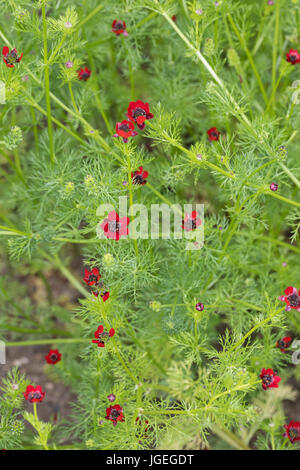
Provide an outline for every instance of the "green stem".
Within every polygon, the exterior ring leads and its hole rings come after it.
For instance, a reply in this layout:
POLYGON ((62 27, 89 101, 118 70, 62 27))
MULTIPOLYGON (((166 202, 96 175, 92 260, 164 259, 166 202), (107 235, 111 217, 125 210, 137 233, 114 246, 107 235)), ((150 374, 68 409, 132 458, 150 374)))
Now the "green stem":
POLYGON ((272 61, 272 87, 271 104, 274 109, 276 97, 276 66, 277 58, 278 42, 279 30, 280 8, 280 0, 276 0, 275 5, 276 10, 275 11, 275 23, 274 38, 273 42, 272 61))
POLYGON ((68 85, 69 91, 72 103, 74 108, 77 113, 79 113, 79 111, 77 107, 73 92, 72 87, 72 85, 70 81, 69 80, 68 85))
POLYGON ((46 103, 47 111, 48 127, 49 141, 50 159, 53 164, 55 161, 54 149, 53 138, 52 127, 51 114, 50 91, 49 69, 48 60, 47 32, 46 16, 45 9, 45 0, 44 0, 42 4, 42 12, 43 30, 44 50, 45 72, 45 83, 46 103))
POLYGON ((237 37, 247 56, 254 73, 258 84, 264 99, 264 100, 267 106, 268 104, 268 98, 263 84, 251 54, 247 46, 243 36, 240 33, 236 25, 235 24, 231 14, 227 14, 232 27, 237 37))
POLYGON ((285 310, 285 307, 282 307, 282 308, 276 311, 271 314, 266 318, 262 320, 245 334, 233 347, 229 349, 229 352, 233 351, 243 344, 249 336, 250 336, 259 328, 260 328, 267 323, 274 317, 280 313, 284 310, 285 310))
POLYGON ((128 172, 128 185, 129 191, 130 211, 131 216, 132 232, 134 242, 136 257, 138 257, 138 246, 136 236, 136 232, 134 216, 133 211, 133 201, 132 182, 131 171, 132 171, 131 167, 131 163, 129 153, 127 154, 128 172))
POLYGON ((59 344, 71 344, 89 342, 92 340, 85 338, 72 338, 68 339, 64 338, 52 338, 50 339, 30 340, 26 341, 12 342, 7 342, 4 344, 8 347, 30 346, 37 345, 59 344))

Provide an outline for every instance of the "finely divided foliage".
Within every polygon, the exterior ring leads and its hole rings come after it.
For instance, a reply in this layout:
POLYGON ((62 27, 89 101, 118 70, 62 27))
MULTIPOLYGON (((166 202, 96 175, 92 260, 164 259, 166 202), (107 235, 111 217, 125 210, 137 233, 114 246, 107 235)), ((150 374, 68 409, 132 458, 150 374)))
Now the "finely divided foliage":
POLYGON ((287 405, 297 397, 300 366, 292 362, 293 341, 300 339, 299 211, 300 207, 299 129, 300 11, 300 0, 219 0, 122 0, 1 0, 0 42, 2 56, 0 78, 6 94, 0 105, 0 232, 1 238, 0 339, 5 341, 7 357, 14 346, 46 345, 45 368, 39 384, 10 365, 8 375, 2 376, 0 402, 0 449, 186 449, 221 448, 296 449, 300 440, 300 410, 287 405), (187 250, 184 239, 144 240, 133 236, 138 229, 132 203, 142 203, 150 210, 152 204, 205 204, 205 221, 194 211, 183 213, 180 229, 192 236, 205 225, 205 242, 201 250, 187 250), (43 421, 38 415, 52 392, 44 387, 48 375, 55 383, 62 382, 77 395, 67 419, 43 421), (30 275, 38 276, 46 287, 44 298, 29 296, 26 280, 30 275), (70 285, 79 292, 77 305, 59 300, 52 279, 57 277, 61 288, 70 293, 70 285), (128 198, 128 216, 117 213, 120 196, 128 198), (113 206, 101 220, 96 211, 102 203, 113 206))

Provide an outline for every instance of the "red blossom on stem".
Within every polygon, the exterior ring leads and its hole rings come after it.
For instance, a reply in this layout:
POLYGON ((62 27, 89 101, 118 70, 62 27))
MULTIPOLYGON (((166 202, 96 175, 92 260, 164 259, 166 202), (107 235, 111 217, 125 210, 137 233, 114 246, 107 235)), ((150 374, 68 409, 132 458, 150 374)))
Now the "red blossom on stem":
POLYGON ((291 420, 289 424, 284 425, 284 427, 286 431, 284 434, 284 437, 288 437, 289 441, 293 443, 297 441, 300 441, 300 422, 291 420))
POLYGON ((79 80, 87 81, 90 78, 92 71, 86 67, 84 68, 82 68, 77 72, 79 80))
POLYGON ((123 414, 123 408, 118 404, 111 406, 110 407, 106 409, 106 414, 105 419, 112 421, 114 426, 116 426, 118 422, 124 422, 125 420, 125 418, 123 414))
POLYGON ((129 137, 133 137, 139 134, 134 130, 134 125, 131 121, 125 120, 121 121, 123 122, 117 122, 116 125, 116 133, 112 136, 117 137, 122 137, 124 143, 127 143, 129 137))
POLYGON ((143 130, 145 126, 145 120, 153 119, 154 115, 150 112, 149 108, 149 104, 147 103, 142 102, 141 100, 137 100, 136 102, 130 102, 129 105, 127 113, 128 118, 133 122, 135 122, 140 129, 143 130))
POLYGON ((20 62, 23 56, 23 52, 18 58, 17 51, 15 48, 10 51, 9 52, 9 48, 6 46, 4 46, 2 50, 3 61, 4 61, 7 67, 12 68, 16 65, 15 64, 20 62))
POLYGON ((292 338, 288 336, 277 341, 276 346, 276 347, 281 349, 279 350, 284 353, 286 352, 286 350, 289 346, 292 340, 292 338))
POLYGON ((141 166, 140 165, 139 169, 134 172, 131 173, 132 183, 136 185, 144 185, 148 182, 146 180, 149 174, 148 171, 143 170, 143 167, 141 166))
POLYGON ((98 268, 92 268, 91 272, 87 269, 85 269, 85 275, 83 279, 84 281, 89 286, 97 285, 101 277, 100 272, 98 268))
POLYGON ((28 385, 24 394, 24 398, 31 403, 42 402, 45 396, 45 392, 42 391, 42 387, 39 385, 35 387, 31 385, 28 385))
POLYGON ((298 51, 299 50, 290 49, 288 53, 286 53, 286 60, 293 65, 300 63, 300 55, 298 51))
POLYGON ((202 224, 202 223, 201 219, 198 216, 198 212, 193 210, 191 214, 185 214, 185 216, 183 220, 182 221, 182 228, 187 231, 191 231, 196 229, 196 228, 202 224))
POLYGON ((280 296, 279 299, 280 300, 285 302, 287 306, 286 307, 286 311, 290 311, 292 309, 296 309, 294 310, 300 311, 300 288, 298 292, 295 287, 290 286, 285 289, 285 296, 280 296))
POLYGON ((207 132, 208 137, 210 141, 218 141, 219 139, 220 133, 217 129, 216 127, 212 127, 214 128, 210 128, 207 132))
POLYGON ((103 325, 99 325, 97 329, 94 334, 95 340, 93 340, 91 341, 99 346, 97 347, 103 347, 105 346, 105 342, 114 336, 115 332, 114 328, 110 328, 109 332, 104 331, 104 329, 103 325))
POLYGON ((115 211, 111 211, 101 225, 101 227, 104 231, 104 235, 108 238, 113 239, 119 241, 120 237, 128 235, 128 224, 130 223, 130 219, 126 216, 121 218, 119 216, 115 211))
POLYGON ((126 25, 125 21, 118 20, 114 20, 112 24, 112 27, 111 32, 113 32, 118 36, 121 34, 125 35, 123 36, 128 36, 128 32, 126 30, 126 25))
POLYGON ((261 372, 260 377, 262 380, 262 387, 265 391, 269 388, 278 388, 278 384, 281 380, 282 379, 278 376, 276 374, 271 368, 267 369, 263 368, 261 372))
POLYGON ((62 353, 59 353, 58 349, 54 350, 51 349, 45 357, 46 360, 48 364, 55 364, 61 360, 62 353))

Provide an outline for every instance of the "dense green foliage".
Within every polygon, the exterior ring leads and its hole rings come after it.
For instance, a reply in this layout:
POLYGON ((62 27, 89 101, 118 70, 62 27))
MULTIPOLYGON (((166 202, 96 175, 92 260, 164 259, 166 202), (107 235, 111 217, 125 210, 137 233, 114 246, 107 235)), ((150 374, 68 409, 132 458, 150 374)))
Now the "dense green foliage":
MULTIPOLYGON (((114 0, 1 0, 0 43, 25 55, 13 69, 0 64, 0 78, 6 86, 6 102, 0 105, 0 227, 2 259, 0 337, 7 345, 44 343, 62 352, 62 360, 44 371, 51 379, 71 386, 77 397, 68 420, 52 426, 23 411, 25 386, 32 382, 14 369, 2 382, 0 404, 0 448, 58 448, 65 445, 80 449, 157 449, 216 447, 275 449, 298 448, 283 437, 285 423, 300 416, 287 416, 282 400, 295 400, 300 368, 291 362, 292 348, 284 354, 275 345, 282 336, 300 337, 299 311, 284 311, 285 304, 277 300, 288 286, 300 287, 299 254, 299 134, 300 126, 297 90, 300 65, 286 62, 286 53, 300 42, 300 3, 296 0, 277 0, 270 6, 267 0, 238 1, 114 0), (205 242, 201 250, 185 250, 185 240, 98 239, 96 230, 100 220, 96 213, 99 204, 110 203, 117 209, 120 195, 146 205, 204 203, 205 242), (22 281, 30 274, 44 274, 54 269, 80 292, 76 309, 60 306, 51 292, 43 303, 33 304, 22 281), (129 102, 139 99, 149 103, 154 118, 126 144, 113 136, 116 122, 125 119, 129 102), (98 267, 111 296, 105 303, 83 283, 84 269, 98 267), (259 376, 262 368, 272 368, 282 377, 278 389, 262 390, 259 376), (105 418, 110 393, 123 408, 125 421, 114 425, 105 418), (99 324, 117 332, 102 349, 91 342, 99 324), (150 173, 145 186, 131 185, 131 175, 141 165, 150 173), (126 21, 128 36, 111 33, 113 19, 126 21), (77 69, 87 66, 93 72, 86 82, 78 80, 77 69), (215 126, 221 133, 220 140, 210 143, 206 131, 215 126), (279 191, 270 191, 270 183, 277 182, 279 191), (204 311, 194 309, 197 302, 204 303, 204 311), (24 431, 24 420, 32 424, 24 431)), ((129 229, 135 224, 132 215, 129 229)))

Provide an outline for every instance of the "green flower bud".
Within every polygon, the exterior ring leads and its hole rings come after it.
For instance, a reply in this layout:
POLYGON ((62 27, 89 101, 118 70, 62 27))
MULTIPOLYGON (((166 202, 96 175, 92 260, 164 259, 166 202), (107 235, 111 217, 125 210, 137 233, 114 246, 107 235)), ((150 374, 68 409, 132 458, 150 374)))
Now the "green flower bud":
POLYGON ((206 56, 210 56, 214 54, 214 50, 215 48, 214 42, 212 38, 207 38, 205 41, 204 45, 203 54, 206 56))
POLYGON ((229 64, 232 67, 239 67, 240 65, 240 59, 235 49, 231 48, 227 51, 227 56, 229 64))
POLYGON ((113 265, 115 261, 115 259, 110 253, 106 253, 103 257, 103 261, 106 266, 108 267, 113 265))
POLYGON ((10 150, 11 150, 17 147, 22 141, 23 140, 22 131, 18 126, 13 126, 15 127, 12 127, 10 132, 5 136, 4 136, 3 140, 4 142, 6 147, 10 150))
POLYGON ((150 307, 153 311, 158 312, 160 311, 161 303, 157 301, 151 301, 149 304, 150 307))

